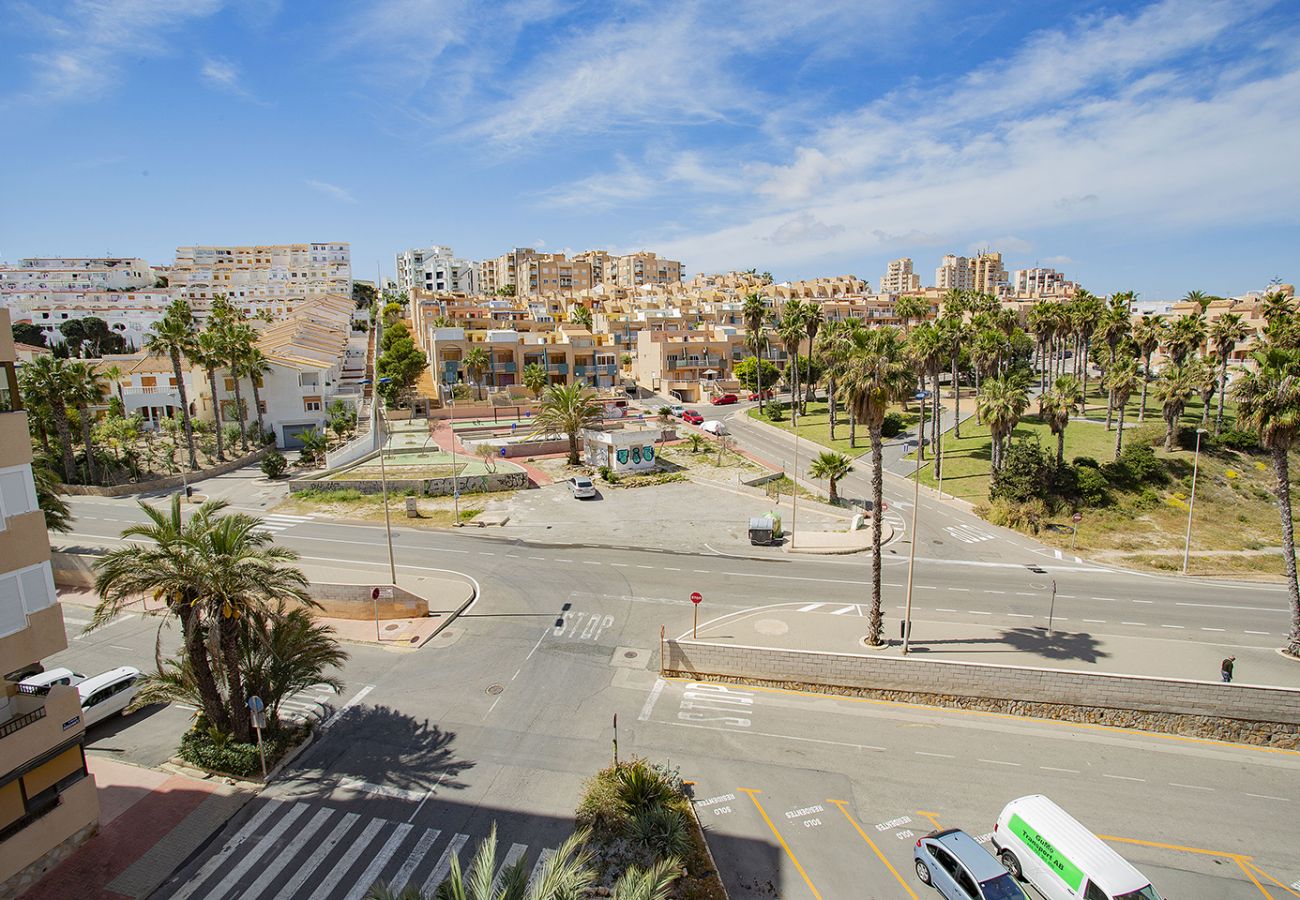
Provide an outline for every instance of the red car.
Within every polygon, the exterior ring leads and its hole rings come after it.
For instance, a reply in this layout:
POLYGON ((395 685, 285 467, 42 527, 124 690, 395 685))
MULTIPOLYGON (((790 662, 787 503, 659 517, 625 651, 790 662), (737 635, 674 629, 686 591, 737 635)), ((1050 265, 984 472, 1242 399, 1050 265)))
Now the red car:
POLYGON ((749 393, 748 398, 749 401, 769 400, 773 399, 773 391, 765 389, 760 392, 749 393))
POLYGON ((711 400, 712 405, 726 405, 738 403, 738 399, 737 395, 729 393, 713 397, 711 400))
POLYGON ((684 422, 695 425, 700 425, 704 420, 703 416, 698 411, 692 410, 687 410, 681 415, 684 422))

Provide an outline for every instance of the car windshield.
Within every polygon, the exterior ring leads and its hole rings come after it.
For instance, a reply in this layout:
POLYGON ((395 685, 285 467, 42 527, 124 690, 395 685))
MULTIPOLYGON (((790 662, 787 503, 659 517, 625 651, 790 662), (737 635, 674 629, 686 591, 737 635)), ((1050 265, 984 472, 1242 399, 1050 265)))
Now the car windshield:
POLYGON ((578 487, 589 487, 592 483, 589 479, 585 478, 578 478, 574 480, 578 487))
POLYGON ((1113 900, 1163 900, 1153 886, 1149 885, 1136 891, 1131 892, 1116 896, 1113 900))
POLYGON ((1003 874, 984 882, 980 886, 985 900, 1025 900, 1026 895, 1009 874, 1003 874))

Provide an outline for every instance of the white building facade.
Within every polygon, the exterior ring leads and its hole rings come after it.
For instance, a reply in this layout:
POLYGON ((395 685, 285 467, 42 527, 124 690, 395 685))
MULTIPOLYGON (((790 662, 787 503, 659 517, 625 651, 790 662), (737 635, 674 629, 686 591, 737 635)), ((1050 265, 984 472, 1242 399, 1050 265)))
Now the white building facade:
POLYGON ((173 296, 187 300, 200 315, 217 295, 224 296, 236 306, 251 315, 266 312, 274 318, 285 318, 300 302, 328 295, 351 297, 352 279, 349 244, 345 242, 232 246, 179 246, 169 276, 173 296))
POLYGON ((479 264, 471 260, 456 257, 451 247, 438 245, 427 248, 412 248, 396 255, 397 289, 408 293, 415 288, 440 292, 445 291, 469 294, 477 293, 479 285, 479 264))
POLYGON ((922 286, 920 276, 913 273, 913 262, 911 258, 901 258, 892 261, 888 264, 885 276, 881 279, 879 291, 883 294, 900 294, 920 290, 922 286))

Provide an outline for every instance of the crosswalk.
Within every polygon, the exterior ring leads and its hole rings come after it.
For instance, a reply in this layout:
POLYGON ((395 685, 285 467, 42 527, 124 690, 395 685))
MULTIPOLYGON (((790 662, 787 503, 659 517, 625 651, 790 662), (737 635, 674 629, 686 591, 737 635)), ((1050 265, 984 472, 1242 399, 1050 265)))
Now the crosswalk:
POLYGON ((279 706, 279 718, 285 722, 296 721, 306 723, 319 723, 324 721, 333 708, 332 702, 337 696, 333 688, 328 685, 319 683, 282 699, 279 706))
POLYGON ((262 523, 255 529, 271 533, 277 533, 298 525, 304 524, 316 518, 315 514, 304 516, 271 513, 262 516, 262 523))
MULTIPOLYGON (((286 900, 297 897, 361 900, 374 883, 384 881, 396 893, 406 886, 419 887, 423 895, 430 896, 451 870, 453 858, 466 866, 482 837, 459 833, 444 836, 443 830, 301 802, 264 799, 239 829, 193 873, 165 886, 156 896, 177 900, 256 900, 265 896, 286 900), (441 853, 433 853, 441 842, 441 853)), ((506 868, 529 857, 530 845, 498 839, 499 879, 506 868)), ((540 848, 532 862, 529 882, 536 878, 554 852, 554 848, 540 848)))
POLYGON ((954 539, 967 543, 976 543, 993 540, 996 536, 969 525, 959 525, 957 526, 949 526, 944 529, 954 539))

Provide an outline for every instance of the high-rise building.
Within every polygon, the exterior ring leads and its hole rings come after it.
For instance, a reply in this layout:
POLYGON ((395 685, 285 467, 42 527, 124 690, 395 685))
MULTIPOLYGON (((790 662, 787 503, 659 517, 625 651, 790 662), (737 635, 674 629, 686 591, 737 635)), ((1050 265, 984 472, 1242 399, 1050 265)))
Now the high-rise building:
POLYGON ((485 260, 479 263, 478 290, 482 293, 488 294, 495 293, 509 285, 514 285, 518 293, 525 293, 519 286, 518 271, 522 263, 539 255, 533 248, 514 248, 513 250, 496 258, 485 260))
POLYGON ((1017 296, 1065 296, 1073 293, 1076 287, 1074 283, 1066 280, 1063 274, 1052 268, 1031 268, 1014 271, 1012 285, 1017 296))
POLYGON ((682 281, 682 267, 681 262, 657 257, 656 253, 643 251, 616 257, 613 262, 614 277, 610 279, 607 273, 606 280, 612 280, 618 285, 624 287, 633 287, 643 284, 672 284, 682 281))
POLYGON ((429 248, 410 249, 396 255, 398 291, 409 292, 416 288, 432 291, 447 291, 471 294, 477 292, 479 277, 479 265, 467 259, 455 257, 451 247, 436 245, 429 248))
POLYGON ((615 279, 614 267, 616 258, 611 256, 606 250, 590 250, 575 254, 574 261, 588 263, 591 267, 593 285, 608 283, 613 283, 615 279))
POLYGON ((349 243, 343 242, 279 245, 231 246, 185 246, 177 248, 175 263, 168 274, 174 296, 189 300, 197 312, 202 312, 215 296, 223 295, 239 308, 252 314, 266 311, 278 318, 293 310, 295 302, 327 295, 351 296, 352 284, 349 243))
POLYGON ((0 664, 0 778, 0 896, 16 896, 95 830, 100 812, 94 783, 86 769, 81 701, 77 687, 68 685, 29 689, 10 679, 38 670, 43 659, 67 647, 65 625, 52 578, 48 534, 33 482, 31 442, 16 378, 15 352, 8 311, 0 308, 0 664))
POLYGON ((898 294, 920 290, 922 286, 920 277, 913 272, 913 259, 905 257, 891 261, 888 265, 885 276, 881 279, 879 291, 883 294, 898 294))
POLYGON ((592 285, 592 272, 590 263, 567 259, 564 254, 531 255, 518 261, 516 288, 518 296, 558 293, 570 294, 590 289, 592 285))
POLYGON ((1001 252, 983 251, 972 260, 972 267, 973 289, 978 292, 992 294, 996 294, 1008 284, 1008 274, 1002 262, 1002 256, 1001 252))
POLYGON ((956 289, 995 294, 1009 282, 1000 252, 983 251, 976 256, 970 258, 949 254, 944 256, 935 274, 935 286, 942 290, 956 289))

